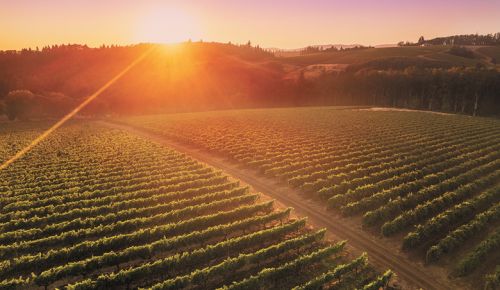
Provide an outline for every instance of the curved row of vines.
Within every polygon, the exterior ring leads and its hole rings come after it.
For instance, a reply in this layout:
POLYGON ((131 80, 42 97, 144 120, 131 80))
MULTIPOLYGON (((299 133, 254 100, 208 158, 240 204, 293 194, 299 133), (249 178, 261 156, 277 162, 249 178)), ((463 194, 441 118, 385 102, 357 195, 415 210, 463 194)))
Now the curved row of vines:
MULTIPOLYGON (((353 260, 348 259, 344 250, 345 242, 333 243, 324 239, 325 230, 315 231, 306 226, 306 220, 290 217, 290 208, 280 209, 274 207, 273 202, 251 192, 215 169, 207 167, 182 154, 120 131, 89 123, 72 122, 59 130, 17 162, 0 172, 0 289, 129 289, 133 288, 172 289, 212 289, 216 288, 245 289, 274 289, 281 288, 316 289, 325 285, 331 287, 377 289, 388 284, 392 271, 379 276, 368 266, 366 254, 353 260)), ((0 129, 0 143, 9 145, 0 149, 0 155, 4 160, 39 132, 38 124, 14 123, 0 129)))
POLYGON ((411 112, 385 111, 341 110, 325 108, 249 110, 138 117, 122 120, 132 125, 144 128, 184 143, 201 147, 213 153, 221 155, 283 181, 326 204, 333 214, 362 217, 363 226, 384 236, 400 239, 403 250, 424 253, 421 258, 427 263, 445 263, 453 276, 467 276, 477 271, 490 273, 498 262, 500 248, 499 231, 500 219, 500 120, 493 119, 411 112))

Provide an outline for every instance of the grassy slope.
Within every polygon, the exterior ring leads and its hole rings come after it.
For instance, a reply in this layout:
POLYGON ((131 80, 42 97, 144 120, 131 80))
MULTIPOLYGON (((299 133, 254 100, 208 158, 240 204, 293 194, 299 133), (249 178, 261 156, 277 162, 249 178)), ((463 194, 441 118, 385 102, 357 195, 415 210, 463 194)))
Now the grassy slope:
POLYGON ((454 66, 462 66, 460 65, 469 66, 473 66, 481 62, 479 58, 469 59, 471 58, 466 58, 454 55, 444 52, 440 52, 427 56, 428 58, 446 62, 451 64, 454 66))
POLYGON ((500 46, 491 46, 489 47, 484 47, 478 48, 478 52, 484 55, 486 55, 497 60, 497 64, 498 63, 500 62, 500 46))
MULTIPOLYGON (((329 64, 349 64, 360 63, 378 59, 397 57, 421 57, 426 59, 443 61, 456 66, 464 65, 469 66, 475 65, 478 61, 477 59, 469 59, 448 54, 446 51, 450 48, 445 46, 432 46, 428 47, 399 47, 377 48, 372 48, 360 50, 342 51, 315 54, 302 56, 283 58, 282 62, 297 65, 309 65, 318 63, 329 64)), ((500 50, 491 52, 500 54, 500 50)))

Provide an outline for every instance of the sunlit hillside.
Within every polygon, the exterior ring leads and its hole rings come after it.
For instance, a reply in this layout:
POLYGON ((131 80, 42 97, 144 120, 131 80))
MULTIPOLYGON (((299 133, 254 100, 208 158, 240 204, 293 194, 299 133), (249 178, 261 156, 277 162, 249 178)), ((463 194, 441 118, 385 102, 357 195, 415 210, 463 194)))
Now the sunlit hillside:
POLYGON ((500 1, 298 0, 291 1, 195 0, 34 1, 0 0, 0 290, 480 290, 500 290, 500 31, 500 1))

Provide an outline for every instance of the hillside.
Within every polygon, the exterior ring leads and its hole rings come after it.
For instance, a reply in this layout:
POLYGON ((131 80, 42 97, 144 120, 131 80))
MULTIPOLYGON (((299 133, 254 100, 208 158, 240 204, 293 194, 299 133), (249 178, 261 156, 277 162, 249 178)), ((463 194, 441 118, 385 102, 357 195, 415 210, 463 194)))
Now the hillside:
POLYGON ((308 105, 358 105, 401 106, 412 108, 450 111, 471 114, 495 114, 499 105, 495 97, 500 81, 496 60, 500 52, 497 47, 481 47, 453 49, 448 46, 415 46, 372 48, 358 47, 339 50, 332 49, 293 57, 278 57, 258 47, 216 43, 190 42, 172 46, 149 45, 91 48, 79 45, 46 47, 41 50, 28 50, 0 53, 0 115, 4 112, 10 119, 54 116, 63 114, 97 90, 148 49, 154 46, 154 51, 107 90, 83 112, 93 114, 195 111, 199 110, 308 105), (470 75, 470 79, 479 80, 464 91, 456 81, 464 75, 470 75), (424 81, 433 80, 433 86, 421 86, 424 81), (394 82, 399 78, 405 82, 394 82))
MULTIPOLYGON (((139 110, 145 106, 152 108, 161 103, 161 107, 171 107, 196 106, 201 108, 209 106, 213 103, 222 106, 231 106, 233 102, 250 102, 249 98, 264 95, 269 86, 275 86, 281 78, 280 68, 269 62, 272 56, 258 49, 219 44, 192 43, 176 47, 166 47, 160 46, 137 66, 129 72, 99 99, 102 103, 112 103, 117 111, 135 109, 139 110)), ((27 89, 35 93, 44 95, 50 92, 58 92, 75 99, 86 97, 95 91, 145 51, 150 45, 139 45, 130 47, 110 47, 93 49, 79 46, 54 48, 41 51, 25 51, 16 54, 6 53, 0 55, 0 97, 14 90, 27 89)), ((107 108, 94 104, 106 112, 107 108)))
MULTIPOLYGON (((333 284, 347 288, 377 289, 387 284, 393 273, 377 274, 368 263, 366 254, 351 260, 346 255, 345 242, 333 242, 325 238, 325 230, 311 228, 304 219, 296 219, 289 208, 279 208, 268 198, 255 192, 219 170, 205 165, 184 154, 124 131, 108 128, 96 122, 72 121, 53 134, 26 156, 0 172, 0 289, 145 289, 219 289, 254 289, 254 285, 269 285, 269 289, 289 289, 296 286, 300 289, 333 284), (337 273, 329 278, 329 273, 337 273)), ((0 161, 11 156, 13 149, 31 140, 31 135, 42 130, 46 124, 41 122, 29 122, 0 127, 0 161)))
MULTIPOLYGON (((382 60, 396 58, 407 58, 416 61, 420 59, 441 62, 443 66, 451 67, 452 66, 473 66, 479 63, 485 64, 480 54, 476 54, 472 59, 463 57, 455 56, 448 53, 450 46, 435 45, 437 46, 416 46, 394 47, 368 48, 357 50, 351 50, 327 52, 284 58, 283 62, 300 66, 316 64, 358 64, 378 60, 382 60)), ((495 47, 484 47, 480 50, 485 50, 489 53, 494 53, 498 49, 495 47)))
MULTIPOLYGON (((255 174, 257 180, 273 179, 274 183, 269 182, 271 188, 283 189, 276 195, 283 195, 284 199, 299 200, 299 206, 293 206, 299 210, 303 206, 318 205, 317 213, 325 209, 328 220, 343 224, 349 229, 337 227, 331 231, 355 244, 367 234, 392 254, 403 253, 409 256, 412 262, 423 262, 427 272, 441 272, 437 267, 447 270, 450 279, 475 285, 472 289, 482 289, 485 274, 494 272, 499 260, 500 176, 500 121, 488 118, 471 118, 457 115, 404 111, 339 108, 333 107, 244 110, 146 116, 122 119, 130 125, 197 148, 255 174), (349 236, 345 233, 357 230, 357 235, 349 236)), ((365 247, 370 256, 384 255, 369 247, 365 247)), ((443 289, 437 283, 432 286, 419 285, 426 289, 443 289)), ((401 268, 391 265, 399 273, 401 268)))

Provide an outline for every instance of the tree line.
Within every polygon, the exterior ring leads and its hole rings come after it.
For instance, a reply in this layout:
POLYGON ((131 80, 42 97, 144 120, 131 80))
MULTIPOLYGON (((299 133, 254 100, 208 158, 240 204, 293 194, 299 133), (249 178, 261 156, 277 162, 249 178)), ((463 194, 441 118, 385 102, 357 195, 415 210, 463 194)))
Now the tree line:
POLYGON ((422 36, 415 42, 402 41, 397 44, 400 46, 406 46, 429 45, 445 45, 468 46, 489 46, 500 45, 500 32, 496 32, 498 33, 481 35, 476 33, 476 34, 457 35, 442 37, 438 37, 428 40, 427 40, 422 36))
POLYGON ((370 48, 374 48, 372 46, 354 45, 356 46, 349 47, 339 46, 341 47, 333 46, 329 47, 315 46, 308 46, 300 50, 300 55, 305 55, 319 53, 329 52, 346 51, 361 50, 370 48))
POLYGON ((306 101, 312 100, 315 104, 322 103, 333 105, 361 105, 388 106, 414 109, 433 110, 474 115, 498 115, 500 111, 500 74, 496 69, 462 67, 442 68, 424 68, 412 66, 404 69, 394 70, 363 69, 354 71, 347 71, 335 74, 326 74, 314 81, 310 81, 303 79, 297 82, 295 91, 299 94, 295 98, 306 101), (304 94, 307 98, 303 99, 304 94))
MULTIPOLYGON (((182 52, 175 57, 159 53, 145 60, 95 100, 81 114, 98 115, 113 113, 152 113, 257 107, 315 105, 359 105, 390 106, 414 109, 434 110, 473 115, 500 115, 500 74, 497 69, 482 67, 455 67, 449 63, 422 58, 400 57, 384 58, 349 65, 347 69, 324 72, 313 78, 306 77, 302 67, 297 78, 289 78, 289 66, 286 61, 261 48, 250 43, 241 45, 214 43, 193 42, 184 44, 182 52)), ((149 47, 145 44, 127 47, 107 46, 92 48, 82 45, 72 45, 45 47, 41 49, 0 53, 0 114, 12 120, 60 117, 68 112, 149 47)), ((467 58, 471 51, 457 47, 448 52, 467 58)), ((310 47, 309 52, 314 53, 318 49, 310 47)), ((364 47, 356 47, 349 50, 360 50, 364 47)))

